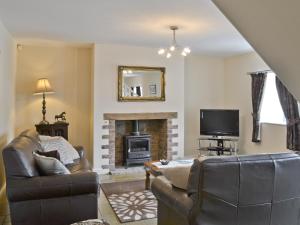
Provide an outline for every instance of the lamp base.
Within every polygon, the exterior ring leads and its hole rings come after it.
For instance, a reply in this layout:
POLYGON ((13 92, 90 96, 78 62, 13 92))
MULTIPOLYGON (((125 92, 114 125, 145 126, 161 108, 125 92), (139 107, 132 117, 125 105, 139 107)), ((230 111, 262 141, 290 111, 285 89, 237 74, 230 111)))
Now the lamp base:
POLYGON ((46 120, 43 120, 38 123, 41 125, 48 125, 50 123, 46 120))

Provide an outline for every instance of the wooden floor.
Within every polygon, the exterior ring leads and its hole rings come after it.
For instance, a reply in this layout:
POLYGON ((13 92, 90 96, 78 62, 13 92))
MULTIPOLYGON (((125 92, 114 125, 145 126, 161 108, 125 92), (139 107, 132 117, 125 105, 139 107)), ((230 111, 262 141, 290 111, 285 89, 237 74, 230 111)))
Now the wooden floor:
MULTIPOLYGON (((110 223, 110 225, 156 225, 157 223, 157 219, 141 220, 141 221, 125 223, 120 223, 117 218, 110 205, 103 192, 101 190, 100 192, 100 196, 98 201, 99 209, 99 218, 103 218, 104 219, 110 223)), ((145 174, 143 173, 135 173, 133 174, 111 175, 101 175, 100 178, 101 182, 117 182, 134 180, 141 179, 145 179, 145 174)), ((2 201, 1 203, 0 201, 0 225, 11 225, 8 206, 6 202, 2 201)))

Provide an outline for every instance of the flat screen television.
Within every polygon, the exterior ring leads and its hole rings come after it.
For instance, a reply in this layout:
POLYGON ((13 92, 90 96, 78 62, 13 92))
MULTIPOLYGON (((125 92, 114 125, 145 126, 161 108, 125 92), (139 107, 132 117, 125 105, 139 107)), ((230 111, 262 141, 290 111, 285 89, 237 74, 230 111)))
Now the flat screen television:
POLYGON ((239 110, 234 110, 212 109, 201 109, 200 112, 200 135, 222 136, 239 136, 239 110))

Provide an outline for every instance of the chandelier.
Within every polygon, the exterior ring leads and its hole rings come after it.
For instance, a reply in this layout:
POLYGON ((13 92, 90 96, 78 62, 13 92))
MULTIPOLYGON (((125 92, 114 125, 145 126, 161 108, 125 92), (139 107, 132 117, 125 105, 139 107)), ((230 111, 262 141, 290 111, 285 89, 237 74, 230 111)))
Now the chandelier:
POLYGON ((185 57, 186 56, 191 52, 191 51, 189 47, 181 47, 181 46, 177 44, 176 37, 176 32, 179 28, 176 26, 170 26, 170 29, 173 33, 173 38, 171 46, 168 48, 161 48, 158 50, 158 54, 161 55, 166 56, 164 57, 168 58, 172 57, 172 55, 180 52, 181 55, 185 57))

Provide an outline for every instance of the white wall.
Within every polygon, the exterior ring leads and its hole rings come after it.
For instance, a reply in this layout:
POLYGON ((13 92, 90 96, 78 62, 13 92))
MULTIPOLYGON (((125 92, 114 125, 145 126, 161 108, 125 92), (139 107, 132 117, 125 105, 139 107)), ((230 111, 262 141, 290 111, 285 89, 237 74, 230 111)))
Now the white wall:
POLYGON ((5 145, 13 138, 14 134, 14 101, 15 63, 15 42, 11 36, 0 21, 0 107, 0 168, 0 201, 2 201, 2 197, 4 193, 4 171, 2 157, 2 150, 5 145))
POLYGON ((169 59, 162 57, 157 54, 157 49, 151 48, 116 45, 108 45, 96 44, 94 51, 94 107, 94 125, 94 170, 104 173, 105 171, 101 170, 101 166, 105 161, 107 159, 101 159, 101 156, 104 151, 100 149, 102 144, 107 144, 107 142, 102 141, 101 137, 104 133, 102 127, 104 124, 103 113, 115 113, 148 112, 178 112, 179 138, 178 140, 179 144, 178 150, 181 157, 184 153, 184 67, 184 61, 182 57, 176 57, 169 59), (118 65, 149 66, 166 67, 166 102, 118 102, 117 97, 118 65))
POLYGON ((222 58, 202 56, 191 55, 185 59, 185 103, 184 101, 185 109, 185 155, 193 155, 197 154, 198 143, 197 140, 200 134, 200 109, 211 108, 224 108, 224 89, 225 91, 224 83, 224 61, 222 58))
POLYGON ((54 116, 64 111, 67 113, 66 117, 69 124, 69 141, 75 145, 81 145, 85 147, 89 157, 90 141, 91 94, 92 54, 92 50, 88 48, 64 45, 30 44, 24 44, 22 50, 18 50, 16 90, 16 134, 26 129, 33 128, 35 124, 39 123, 42 119, 41 106, 42 108, 42 95, 33 95, 35 89, 37 79, 44 77, 48 78, 55 92, 54 94, 46 95, 47 107, 46 119, 50 122, 54 122, 54 116))
POLYGON ((300 101, 300 90, 299 86, 300 80, 300 73, 299 58, 300 46, 299 42, 300 38, 300 16, 299 12, 300 6, 300 1, 296 0, 287 1, 277 0, 251 0, 247 1, 235 0, 212 0, 220 9, 255 49, 264 60, 280 78, 285 83, 287 87, 295 96, 300 101))
POLYGON ((252 53, 223 59, 222 58, 194 55, 189 56, 183 62, 182 58, 167 60, 156 55, 156 49, 113 45, 95 45, 94 90, 94 166, 95 170, 102 172, 101 166, 104 161, 101 156, 104 150, 101 150, 101 145, 107 143, 101 140, 101 136, 106 133, 100 128, 108 121, 103 121, 103 113, 126 112, 146 112, 175 111, 179 112, 179 120, 178 120, 180 135, 179 144, 180 155, 193 155, 197 153, 197 139, 199 136, 200 125, 199 110, 202 108, 217 108, 240 109, 240 141, 239 146, 241 154, 249 154, 269 152, 278 152, 285 151, 286 135, 286 126, 267 124, 263 124, 262 131, 262 140, 261 144, 256 144, 251 142, 252 123, 251 111, 252 113, 251 98, 251 82, 250 78, 246 73, 250 71, 254 71, 268 69, 267 66, 256 53, 252 53), (167 67, 166 81, 167 101, 165 102, 122 103, 117 101, 117 65, 154 66, 163 66, 167 67))
POLYGON ((251 79, 246 72, 264 70, 269 68, 259 56, 255 53, 248 54, 231 57, 225 59, 213 57, 199 56, 191 56, 185 59, 185 153, 187 155, 194 155, 198 146, 197 139, 199 136, 200 125, 199 110, 202 108, 215 108, 240 109, 240 135, 239 148, 241 154, 250 154, 270 152, 279 152, 286 151, 286 127, 281 125, 267 124, 262 124, 262 142, 259 144, 251 142, 252 134, 252 120, 251 79))
POLYGON ((260 57, 255 53, 250 53, 225 59, 225 106, 228 108, 235 108, 240 109, 240 141, 239 146, 241 153, 248 154, 270 152, 281 152, 286 150, 286 127, 281 125, 267 124, 262 124, 262 140, 260 144, 258 144, 251 142, 252 134, 252 118, 251 114, 252 110, 251 89, 251 79, 247 72, 263 70, 268 69, 268 67, 260 57))

